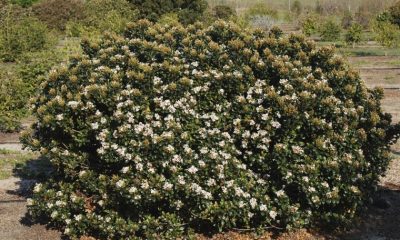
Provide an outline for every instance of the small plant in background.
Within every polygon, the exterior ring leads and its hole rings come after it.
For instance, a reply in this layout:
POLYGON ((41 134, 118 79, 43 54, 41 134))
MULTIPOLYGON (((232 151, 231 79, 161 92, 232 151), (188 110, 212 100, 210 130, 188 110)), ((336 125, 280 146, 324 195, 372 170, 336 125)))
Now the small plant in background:
POLYGON ((73 21, 83 20, 85 17, 85 4, 83 0, 42 0, 32 6, 32 10, 35 15, 50 28, 60 31, 64 31, 68 22, 73 21))
POLYGON ((83 37, 92 39, 96 39, 102 33, 106 31, 121 33, 126 26, 127 23, 136 20, 139 14, 132 4, 125 0, 89 0, 85 2, 84 9, 84 19, 78 21, 74 20, 68 22, 66 26, 66 32, 69 37, 83 37))
POLYGON ((315 7, 315 12, 316 14, 323 15, 324 11, 323 7, 320 1, 318 0, 317 1, 315 7))
POLYGON ((278 12, 275 10, 268 7, 268 5, 261 3, 259 3, 252 6, 245 12, 244 17, 249 20, 253 17, 256 16, 268 16, 272 18, 277 19, 278 17, 278 12))
POLYGON ((362 39, 362 33, 363 29, 361 25, 357 23, 355 23, 351 25, 351 26, 348 30, 345 35, 345 40, 347 44, 351 44, 353 48, 354 48, 356 44, 360 42, 362 39))
POLYGON ((169 13, 162 15, 158 21, 156 22, 162 25, 171 25, 169 26, 175 25, 179 25, 179 17, 177 13, 169 13))
POLYGON ((341 25, 344 29, 348 29, 353 25, 354 19, 353 15, 350 11, 346 11, 344 14, 344 16, 342 18, 341 25))
POLYGON ((316 33, 317 33, 319 25, 319 21, 317 16, 312 14, 308 14, 299 21, 301 30, 302 30, 302 33, 309 37, 313 34, 316 33))
POLYGON ((389 13, 391 18, 391 22, 394 24, 398 25, 400 28, 400 1, 398 1, 398 2, 394 4, 394 5, 389 8, 389 13))
POLYGON ((22 54, 28 52, 43 50, 49 42, 48 30, 45 24, 44 24, 37 19, 29 16, 26 12, 13 5, 8 5, 1 8, 2 15, 0 19, 1 26, 0 31, 0 59, 4 61, 14 61, 22 54))
POLYGON ((35 2, 40 1, 38 0, 11 0, 11 3, 19 5, 22 7, 28 7, 32 6, 35 2))
POLYGON ((252 27, 261 29, 265 31, 269 31, 276 23, 276 21, 273 17, 266 15, 255 15, 250 18, 250 23, 252 27))
POLYGON ((21 125, 19 119, 24 116, 27 110, 26 108, 27 100, 29 97, 29 91, 23 81, 15 76, 4 71, 5 72, 0 71, 0 132, 13 132, 17 131, 21 129, 21 125))
POLYGON ((244 19, 252 26, 258 28, 268 31, 276 22, 277 17, 278 19, 278 12, 275 10, 268 8, 266 4, 258 3, 260 4, 256 4, 248 9, 244 15, 244 19))
POLYGON ((338 24, 332 19, 328 19, 322 24, 319 30, 320 34, 321 37, 323 41, 336 41, 340 39, 341 30, 341 26, 338 24))
POLYGON ((228 20, 235 16, 236 16, 236 11, 229 6, 225 5, 216 5, 213 10, 213 14, 216 19, 219 19, 228 20))
POLYGON ((370 22, 373 17, 373 13, 372 15, 370 11, 368 11, 368 8, 363 5, 361 6, 360 6, 358 10, 355 14, 354 19, 354 21, 361 25, 363 28, 364 29, 368 29, 370 26, 370 22))
POLYGON ((303 10, 303 6, 299 0, 295 0, 293 4, 292 10, 295 14, 296 16, 300 16, 303 10))
POLYGON ((200 20, 202 15, 206 10, 208 5, 206 0, 162 0, 164 1, 156 0, 129 0, 134 6, 138 8, 141 18, 146 18, 150 20, 155 22, 163 15, 169 13, 178 13, 179 21, 184 24, 194 23, 195 21, 200 20))
MULTIPOLYGON (((374 21, 372 24, 372 29, 375 34, 375 40, 382 46, 388 48, 393 48, 399 46, 400 42, 400 30, 398 26, 390 22, 384 21, 374 21)), ((385 55, 387 55, 387 51, 385 51, 385 55)))

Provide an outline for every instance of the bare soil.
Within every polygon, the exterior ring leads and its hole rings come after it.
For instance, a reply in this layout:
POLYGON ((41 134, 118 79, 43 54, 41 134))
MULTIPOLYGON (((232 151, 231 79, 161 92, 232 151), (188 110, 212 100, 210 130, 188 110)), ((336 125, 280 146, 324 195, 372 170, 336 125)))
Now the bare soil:
POLYGON ((62 238, 59 232, 52 230, 48 230, 45 226, 37 224, 32 225, 26 218, 26 199, 24 196, 34 182, 30 181, 22 181, 18 178, 13 177, 5 180, 0 180, 0 240, 52 240, 58 240, 62 238))

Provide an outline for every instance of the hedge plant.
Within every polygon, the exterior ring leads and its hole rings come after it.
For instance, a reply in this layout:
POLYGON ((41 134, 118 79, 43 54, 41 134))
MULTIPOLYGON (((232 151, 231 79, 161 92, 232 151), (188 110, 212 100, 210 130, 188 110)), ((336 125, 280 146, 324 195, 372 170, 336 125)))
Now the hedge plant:
POLYGON ((259 31, 244 30, 231 23, 218 21, 208 27, 197 24, 186 27, 154 25, 145 19, 129 25, 123 36, 108 34, 99 42, 82 42, 84 53, 71 59, 68 65, 52 70, 32 105, 37 121, 23 137, 26 146, 51 159, 56 174, 46 181, 35 185, 33 198, 28 201, 30 214, 36 219, 44 219, 62 230, 69 237, 91 236, 100 239, 172 239, 191 236, 195 233, 211 233, 234 229, 262 230, 272 228, 286 229, 324 225, 335 226, 350 221, 370 198, 389 162, 389 146, 398 134, 397 127, 391 126, 391 116, 382 112, 380 104, 383 95, 381 89, 369 90, 359 76, 331 47, 317 48, 313 42, 300 35, 281 36, 277 30, 269 34, 259 31))

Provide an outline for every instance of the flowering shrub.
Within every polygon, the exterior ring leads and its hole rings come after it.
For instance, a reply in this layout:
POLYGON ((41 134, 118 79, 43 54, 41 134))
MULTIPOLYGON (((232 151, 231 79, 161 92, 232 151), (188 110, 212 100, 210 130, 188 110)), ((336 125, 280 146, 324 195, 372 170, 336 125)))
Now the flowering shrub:
POLYGON ((129 25, 124 36, 108 34, 100 43, 82 42, 84 54, 71 59, 70 63, 50 72, 47 81, 42 84, 41 92, 33 102, 33 109, 38 120, 30 134, 25 134, 24 141, 32 149, 50 158, 58 174, 46 182, 36 185, 33 199, 29 199, 30 213, 37 218, 45 216, 53 225, 64 229, 64 233, 70 237, 91 236, 101 239, 123 239, 146 238, 172 239, 198 232, 222 231, 234 228, 263 229, 273 226, 288 229, 325 223, 334 224, 348 222, 369 198, 389 161, 389 143, 397 136, 389 115, 382 113, 380 105, 382 94, 381 90, 368 90, 357 74, 330 48, 316 49, 313 42, 296 35, 281 38, 279 32, 269 34, 244 30, 231 23, 219 21, 206 28, 199 24, 186 27, 153 25, 145 19, 129 25))

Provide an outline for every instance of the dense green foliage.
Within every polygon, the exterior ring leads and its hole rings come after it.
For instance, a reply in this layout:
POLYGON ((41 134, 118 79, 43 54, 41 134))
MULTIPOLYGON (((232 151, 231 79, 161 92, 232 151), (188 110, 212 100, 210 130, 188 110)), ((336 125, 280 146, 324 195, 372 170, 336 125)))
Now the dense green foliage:
POLYGON ((98 239, 176 239, 197 232, 209 233, 237 228, 246 229, 262 229, 274 226, 286 229, 327 224, 333 226, 350 221, 370 198, 390 159, 389 145, 397 134, 391 126, 391 116, 382 112, 380 104, 383 91, 367 89, 357 73, 330 47, 317 49, 313 42, 297 35, 284 36, 276 29, 270 34, 259 31, 244 30, 231 23, 219 21, 206 28, 199 24, 186 27, 153 25, 145 19, 129 25, 124 37, 108 33, 100 43, 83 42, 83 55, 74 57, 68 65, 52 70, 33 103, 33 111, 38 121, 23 139, 26 145, 52 160, 56 173, 52 178, 35 186, 33 199, 29 200, 29 212, 36 218, 44 217, 71 237, 92 236, 98 239))
POLYGON ((26 7, 33 6, 31 5, 39 0, 11 0, 11 3, 19 5, 23 7, 26 7))
POLYGON ((186 24, 192 23, 200 19, 203 13, 207 8, 207 1, 203 0, 128 0, 132 3, 139 9, 140 13, 140 17, 150 19, 148 20, 157 21, 162 15, 173 12, 177 13, 181 23, 186 24))
POLYGON ((278 14, 279 13, 275 10, 268 7, 268 5, 260 3, 258 4, 256 4, 248 9, 247 10, 245 14, 245 18, 248 19, 250 19, 254 17, 255 16, 269 16, 273 18, 277 18, 278 14))
POLYGON ((81 20, 85 18, 85 6, 83 0, 43 0, 33 5, 32 9, 35 15, 50 28, 62 31, 65 30, 66 24, 67 26, 68 21, 74 21, 81 20))
POLYGON ((375 40, 380 44, 385 47, 389 48, 393 48, 399 46, 400 42, 400 27, 388 21, 374 21, 372 25, 372 29, 375 34, 375 40))
POLYGON ((8 69, 0 69, 0 132, 13 132, 20 129, 20 119, 27 116, 28 112, 28 100, 36 93, 42 77, 47 74, 50 69, 56 64, 60 63, 65 57, 65 53, 58 51, 43 51, 41 52, 29 53, 24 53, 19 61, 19 64, 8 69))
POLYGON ((43 49, 49 41, 48 30, 46 26, 35 18, 28 15, 24 10, 12 5, 6 5, 0 8, 0 22, 1 26, 0 31, 0 60, 7 61, 13 61, 17 59, 19 55, 26 52, 37 51, 43 49))
POLYGON ((319 22, 319 18, 317 16, 310 14, 305 16, 301 19, 300 20, 300 27, 302 31, 302 33, 306 35, 306 36, 310 36, 318 31, 319 22))
POLYGON ((213 8, 214 16, 214 17, 218 19, 228 20, 234 16, 236 16, 236 11, 230 7, 225 5, 218 5, 213 8))
POLYGON ((345 39, 346 43, 351 44, 352 44, 353 48, 356 46, 354 45, 358 43, 361 41, 362 37, 362 33, 363 29, 361 25, 356 23, 353 23, 346 33, 345 35, 345 39))
POLYGON ((303 7, 300 1, 299 0, 295 0, 293 4, 292 11, 297 15, 295 16, 299 16, 302 13, 303 9, 303 7))
POLYGON ((22 112, 14 111, 16 107, 17 108, 24 108, 27 102, 26 101, 28 94, 25 88, 24 82, 11 76, 5 72, 0 71, 0 132, 11 132, 16 131, 20 129, 20 124, 18 120, 23 113, 22 112))
POLYGON ((120 33, 125 29, 127 23, 133 21, 137 20, 138 15, 138 11, 134 8, 132 4, 125 0, 88 0, 85 4, 84 14, 85 18, 81 20, 77 21, 69 21, 66 27, 66 31, 69 36, 78 37, 91 37, 98 36, 105 31, 115 32, 120 33))
POLYGON ((391 22, 394 24, 398 25, 400 28, 400 1, 396 3, 396 4, 389 8, 389 13, 391 18, 391 22))
POLYGON ((344 29, 348 29, 352 26, 354 22, 354 18, 351 12, 350 11, 346 11, 343 16, 341 21, 341 25, 344 29))
POLYGON ((328 19, 321 25, 319 31, 323 41, 335 41, 340 39, 341 30, 341 26, 331 19, 328 19))

